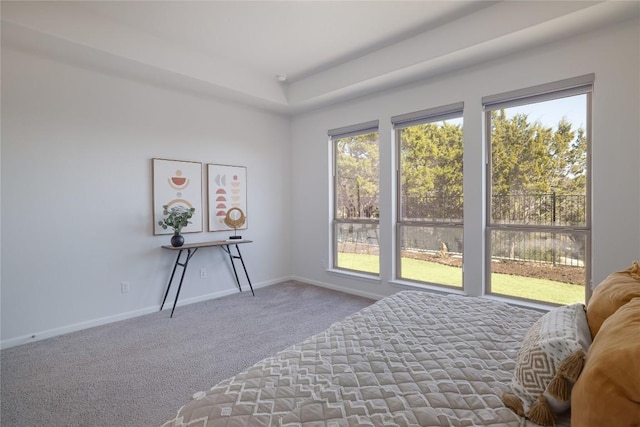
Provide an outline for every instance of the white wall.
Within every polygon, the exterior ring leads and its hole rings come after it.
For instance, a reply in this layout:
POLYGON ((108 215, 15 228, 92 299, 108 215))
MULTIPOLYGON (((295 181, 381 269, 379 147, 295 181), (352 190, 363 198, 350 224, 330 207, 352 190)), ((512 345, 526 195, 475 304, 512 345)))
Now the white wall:
POLYGON ((638 19, 531 50, 383 93, 296 117, 292 122, 293 176, 292 200, 294 216, 292 264, 294 276, 313 283, 366 295, 386 295, 400 289, 389 283, 392 278, 393 214, 393 142, 389 123, 391 116, 462 101, 465 105, 464 119, 465 143, 464 171, 465 215, 465 288, 471 294, 481 294, 483 271, 481 259, 483 251, 483 134, 481 97, 595 72, 593 103, 592 190, 593 213, 592 236, 592 278, 595 285, 613 271, 629 267, 632 260, 640 258, 640 197, 637 189, 640 184, 638 160, 640 153, 640 72, 639 25, 638 19), (380 119, 381 181, 380 189, 381 253, 381 280, 373 281, 338 275, 321 268, 321 259, 329 260, 329 163, 327 129, 380 119))
MULTIPOLYGON (((274 283, 290 275, 289 225, 290 185, 289 120, 278 116, 116 77, 21 52, 2 48, 2 252, 1 337, 3 347, 27 342, 33 334, 40 338, 158 310, 176 253, 161 249, 171 236, 152 236, 151 157, 248 166, 248 229, 241 234, 255 242, 241 247, 255 286, 274 283), (120 281, 130 281, 130 293, 121 294, 120 281)), ((228 261, 220 250, 202 248, 192 259, 180 300, 190 302, 236 291, 228 261), (207 268, 208 277, 200 280, 201 267, 207 268)), ((185 234, 187 242, 222 239, 230 233, 207 233, 185 234)))

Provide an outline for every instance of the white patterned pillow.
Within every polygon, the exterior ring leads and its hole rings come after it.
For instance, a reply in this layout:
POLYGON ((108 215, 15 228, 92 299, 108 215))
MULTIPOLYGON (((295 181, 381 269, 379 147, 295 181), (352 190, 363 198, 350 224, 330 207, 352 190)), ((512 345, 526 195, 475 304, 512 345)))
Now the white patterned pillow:
POLYGON ((570 392, 582 369, 585 355, 591 343, 591 336, 586 316, 584 304, 577 303, 572 305, 562 306, 551 310, 534 323, 528 332, 517 355, 516 367, 511 386, 513 394, 504 394, 502 398, 505 405, 521 416, 525 416, 539 425, 550 426, 555 425, 556 415, 568 409, 570 405, 570 392))

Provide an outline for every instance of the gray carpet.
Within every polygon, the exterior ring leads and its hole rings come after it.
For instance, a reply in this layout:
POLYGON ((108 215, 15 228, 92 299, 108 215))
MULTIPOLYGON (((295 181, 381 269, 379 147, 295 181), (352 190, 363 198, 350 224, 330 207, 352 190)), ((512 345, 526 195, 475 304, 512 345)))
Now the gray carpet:
POLYGON ((1 351, 1 401, 0 424, 5 427, 58 426, 106 426, 131 427, 158 426, 171 417, 195 392, 207 390, 217 382, 232 376, 260 360, 325 329, 335 322, 371 304, 372 300, 295 282, 287 282, 255 290, 255 298, 247 291, 218 299, 179 307, 171 320, 168 311, 143 316, 8 349, 1 351))

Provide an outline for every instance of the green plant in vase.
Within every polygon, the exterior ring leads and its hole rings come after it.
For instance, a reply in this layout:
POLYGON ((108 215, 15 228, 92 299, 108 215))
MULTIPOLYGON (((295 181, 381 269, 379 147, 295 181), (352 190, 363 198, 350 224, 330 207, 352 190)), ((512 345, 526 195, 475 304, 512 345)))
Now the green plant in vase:
POLYGON ((184 237, 180 235, 182 228, 191 223, 189 220, 193 215, 195 211, 195 208, 188 208, 181 206, 173 207, 169 209, 169 205, 163 205, 163 214, 165 218, 157 223, 164 229, 171 228, 175 232, 171 240, 172 246, 177 247, 184 245, 184 237))

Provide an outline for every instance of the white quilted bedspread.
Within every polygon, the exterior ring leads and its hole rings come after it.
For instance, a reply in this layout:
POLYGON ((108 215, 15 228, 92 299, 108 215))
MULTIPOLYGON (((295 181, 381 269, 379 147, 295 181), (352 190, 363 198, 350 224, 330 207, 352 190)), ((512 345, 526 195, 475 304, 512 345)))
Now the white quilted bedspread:
MULTIPOLYGON (((383 299, 335 324, 325 331, 260 362, 234 377, 219 383, 207 392, 196 393, 193 400, 180 409, 175 418, 165 423, 163 427, 178 426, 218 427, 255 426, 350 427, 361 426, 534 426, 503 406, 500 397, 508 388, 514 370, 516 354, 525 333, 541 313, 485 299, 411 291, 404 291, 383 299)), ((567 415, 557 425, 569 425, 567 415)))

